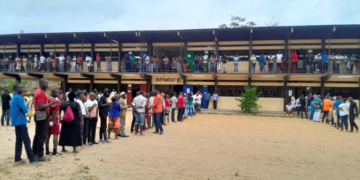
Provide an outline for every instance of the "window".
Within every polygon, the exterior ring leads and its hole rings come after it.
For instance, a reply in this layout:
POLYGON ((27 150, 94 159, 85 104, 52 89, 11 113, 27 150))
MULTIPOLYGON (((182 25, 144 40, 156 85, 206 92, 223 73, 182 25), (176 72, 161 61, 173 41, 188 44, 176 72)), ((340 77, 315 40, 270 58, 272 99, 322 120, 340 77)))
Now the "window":
POLYGON ((258 87, 258 92, 262 91, 261 92, 263 93, 259 96, 262 97, 283 97, 283 87, 258 87))
POLYGON ((244 86, 218 86, 217 89, 219 96, 227 96, 240 97, 241 93, 245 92, 244 91, 244 86))

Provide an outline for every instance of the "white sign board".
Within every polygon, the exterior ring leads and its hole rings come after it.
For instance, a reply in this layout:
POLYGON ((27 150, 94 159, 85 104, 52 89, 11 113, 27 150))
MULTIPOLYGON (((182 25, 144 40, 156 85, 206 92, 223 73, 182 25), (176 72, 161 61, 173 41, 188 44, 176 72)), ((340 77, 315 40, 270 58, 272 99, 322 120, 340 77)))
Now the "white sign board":
POLYGON ((292 96, 292 90, 289 90, 289 96, 292 96))

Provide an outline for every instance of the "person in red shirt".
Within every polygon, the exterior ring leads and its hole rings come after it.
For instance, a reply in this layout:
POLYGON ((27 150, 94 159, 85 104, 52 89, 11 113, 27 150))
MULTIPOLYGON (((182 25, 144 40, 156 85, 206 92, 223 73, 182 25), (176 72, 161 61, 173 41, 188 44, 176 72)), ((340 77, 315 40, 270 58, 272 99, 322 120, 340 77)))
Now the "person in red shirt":
POLYGON ((97 68, 97 72, 102 72, 101 69, 101 63, 99 54, 98 52, 96 58, 97 68))
POLYGON ((292 55, 292 61, 290 62, 291 66, 290 64, 290 69, 292 69, 292 72, 295 73, 296 73, 297 67, 297 61, 299 56, 298 56, 296 52, 292 55))
POLYGON ((35 115, 34 117, 36 125, 35 134, 33 141, 33 148, 32 146, 33 151, 37 158, 37 161, 49 161, 49 159, 44 156, 44 144, 47 137, 48 125, 49 125, 47 116, 43 116, 40 114, 46 114, 46 109, 50 107, 54 107, 57 105, 56 104, 55 100, 51 100, 50 104, 45 93, 45 90, 48 89, 48 80, 44 78, 43 78, 39 80, 39 86, 41 86, 37 89, 34 97, 35 115))
POLYGON ((159 91, 154 90, 153 93, 155 96, 153 101, 153 105, 151 107, 153 110, 153 115, 154 113, 156 118, 154 120, 156 131, 153 133, 159 133, 159 129, 160 131, 160 135, 164 134, 163 133, 163 130, 162 125, 160 121, 160 117, 162 113, 163 108, 162 107, 162 97, 159 91))
POLYGON ((53 135, 53 148, 52 157, 62 156, 61 155, 63 154, 57 153, 58 137, 60 133, 60 117, 59 113, 60 109, 60 102, 55 98, 59 97, 59 90, 55 88, 51 90, 51 98, 48 99, 48 103, 49 103, 53 100, 55 100, 56 104, 56 106, 47 108, 47 113, 49 116, 49 122, 48 135, 46 139, 46 155, 50 155, 49 147, 49 143, 51 135, 53 135))
POLYGON ((82 65, 83 61, 82 63, 82 57, 78 56, 77 59, 77 66, 76 70, 78 73, 81 69, 82 72, 82 65))
POLYGON ((180 122, 184 121, 182 119, 185 108, 184 110, 184 104, 185 102, 183 96, 183 92, 180 92, 180 94, 178 98, 178 105, 177 103, 178 111, 178 121, 180 122))

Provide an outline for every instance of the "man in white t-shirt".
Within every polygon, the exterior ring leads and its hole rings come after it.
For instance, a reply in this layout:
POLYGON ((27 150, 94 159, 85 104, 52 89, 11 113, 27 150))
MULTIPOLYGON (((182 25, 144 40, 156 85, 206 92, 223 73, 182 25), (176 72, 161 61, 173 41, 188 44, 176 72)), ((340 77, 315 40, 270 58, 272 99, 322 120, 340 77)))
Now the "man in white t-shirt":
POLYGON ((64 70, 64 61, 65 59, 63 55, 61 54, 59 58, 58 57, 59 61, 59 69, 62 73, 64 70))
POLYGON ((96 132, 97 121, 98 107, 98 102, 95 98, 95 95, 92 91, 89 96, 90 98, 85 103, 85 108, 88 108, 89 114, 88 123, 89 121, 88 132, 88 142, 90 146, 94 144, 98 144, 98 142, 95 142, 96 132))
POLYGON ((196 103, 196 111, 199 112, 200 112, 201 106, 202 97, 200 93, 200 92, 199 90, 197 94, 196 94, 194 99, 196 103))
POLYGON ((150 56, 148 54, 145 59, 145 65, 144 72, 150 72, 149 69, 150 56))
POLYGON ((291 117, 292 115, 292 111, 293 107, 292 107, 291 103, 288 103, 288 105, 286 105, 286 114, 288 117, 289 113, 291 117))
POLYGON ((92 71, 93 67, 92 69, 93 65, 92 58, 90 56, 86 55, 85 62, 86 60, 89 72, 93 72, 92 71))
POLYGON ((110 96, 111 98, 115 96, 116 94, 116 92, 114 88, 110 94, 110 96))
POLYGON ((279 50, 278 54, 276 54, 276 67, 273 69, 276 69, 277 72, 280 72, 280 69, 283 56, 279 50))
POLYGON ((348 118, 349 114, 348 111, 350 106, 345 102, 347 101, 344 97, 343 99, 343 103, 339 105, 338 110, 339 108, 339 113, 341 120, 341 131, 343 131, 343 127, 345 124, 345 128, 347 132, 348 130, 348 118))
POLYGON ((171 114, 172 112, 171 116, 171 120, 173 123, 177 123, 175 120, 175 111, 177 108, 178 98, 177 100, 176 93, 173 93, 173 95, 170 99, 171 103, 171 114))
POLYGON ((300 114, 300 106, 301 108, 300 102, 300 98, 298 97, 295 102, 297 113, 298 117, 300 114))
MULTIPOLYGON (((84 122, 84 116, 86 115, 85 104, 84 106, 84 101, 86 101, 86 96, 85 96, 83 91, 78 91, 76 94, 78 98, 76 101, 80 106, 81 111, 82 115, 82 117, 81 121, 83 125, 85 125, 84 122)), ((83 143, 83 134, 84 126, 82 126, 81 129, 81 141, 83 145, 82 147, 83 147, 87 144, 85 143, 83 143)))

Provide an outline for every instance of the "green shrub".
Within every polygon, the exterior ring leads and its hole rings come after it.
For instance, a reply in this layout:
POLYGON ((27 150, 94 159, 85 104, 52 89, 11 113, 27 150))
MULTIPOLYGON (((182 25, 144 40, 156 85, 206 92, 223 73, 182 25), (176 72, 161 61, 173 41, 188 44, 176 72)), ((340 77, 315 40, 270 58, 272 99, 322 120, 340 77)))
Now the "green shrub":
POLYGON ((261 106, 257 104, 258 99, 262 92, 257 92, 257 87, 255 86, 256 87, 245 86, 245 92, 241 94, 240 98, 236 98, 236 100, 240 102, 240 105, 237 105, 245 112, 251 112, 256 111, 261 108, 262 108, 261 106))

